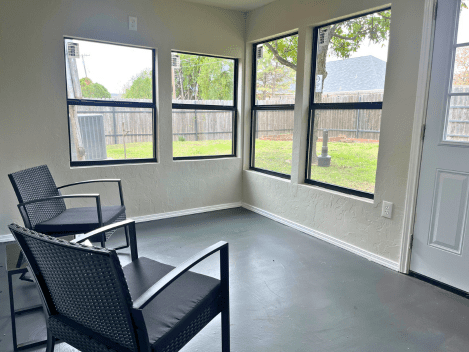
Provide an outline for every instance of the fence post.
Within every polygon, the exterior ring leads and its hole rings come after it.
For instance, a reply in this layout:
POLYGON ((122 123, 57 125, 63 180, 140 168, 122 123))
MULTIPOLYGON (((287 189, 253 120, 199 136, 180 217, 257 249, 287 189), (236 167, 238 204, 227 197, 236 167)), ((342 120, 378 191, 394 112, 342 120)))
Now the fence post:
POLYGON ((117 141, 117 127, 115 111, 115 107, 112 107, 112 111, 113 127, 114 140, 114 144, 118 144, 117 141))
MULTIPOLYGON (((356 133, 356 137, 358 140, 359 136, 360 120, 360 109, 358 109, 357 112, 357 118, 356 131, 357 129, 356 133)), ((359 94, 359 98, 358 101, 361 102, 362 98, 360 94, 361 93, 357 93, 359 94)))
MULTIPOLYGON (((195 126, 194 124, 195 130, 195 140, 198 141, 198 129, 197 114, 197 110, 194 110, 195 118, 195 126)), ((197 104, 197 101, 194 101, 194 104, 197 104)))

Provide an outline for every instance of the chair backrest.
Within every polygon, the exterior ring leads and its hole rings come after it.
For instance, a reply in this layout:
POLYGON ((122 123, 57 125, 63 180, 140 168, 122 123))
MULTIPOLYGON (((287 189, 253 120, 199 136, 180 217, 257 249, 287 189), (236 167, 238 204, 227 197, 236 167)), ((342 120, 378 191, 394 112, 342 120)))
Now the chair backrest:
MULTIPOLYGON (((37 199, 51 197, 61 195, 50 172, 46 164, 16 172, 8 175, 16 194, 19 203, 22 203, 37 199)), ((20 213, 26 211, 27 219, 24 213, 21 214, 25 222, 25 226, 33 230, 36 224, 50 219, 65 211, 66 207, 63 199, 57 199, 48 201, 30 204, 25 206, 25 209, 20 209, 20 213)))
POLYGON ((121 265, 115 251, 103 248, 87 247, 80 244, 72 244, 66 241, 41 234, 12 223, 9 228, 21 247, 29 263, 38 285, 49 316, 49 320, 59 321, 67 325, 67 328, 89 336, 87 332, 92 331, 92 338, 116 350, 137 351, 137 330, 131 318, 132 301, 121 265))

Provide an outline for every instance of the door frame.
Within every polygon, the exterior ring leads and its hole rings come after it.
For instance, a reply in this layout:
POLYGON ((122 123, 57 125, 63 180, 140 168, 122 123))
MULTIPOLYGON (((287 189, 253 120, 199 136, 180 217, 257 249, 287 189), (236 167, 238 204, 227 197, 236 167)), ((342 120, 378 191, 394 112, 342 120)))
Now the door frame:
POLYGON ((431 70, 434 36, 437 8, 437 0, 425 0, 424 14, 422 32, 421 49, 420 56, 416 99, 410 154, 406 192, 404 210, 403 229, 399 263, 399 272, 408 274, 410 269, 411 249, 415 221, 417 196, 422 156, 423 138, 426 119, 431 70))

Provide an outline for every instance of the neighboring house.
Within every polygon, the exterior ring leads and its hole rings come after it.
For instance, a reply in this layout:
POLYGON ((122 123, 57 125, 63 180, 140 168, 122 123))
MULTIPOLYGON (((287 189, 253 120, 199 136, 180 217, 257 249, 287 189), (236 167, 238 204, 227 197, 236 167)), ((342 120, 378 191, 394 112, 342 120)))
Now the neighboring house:
POLYGON ((327 62, 326 65, 327 76, 324 82, 323 93, 336 92, 352 92, 370 90, 384 90, 385 75, 386 67, 386 62, 370 55, 367 56, 327 62))

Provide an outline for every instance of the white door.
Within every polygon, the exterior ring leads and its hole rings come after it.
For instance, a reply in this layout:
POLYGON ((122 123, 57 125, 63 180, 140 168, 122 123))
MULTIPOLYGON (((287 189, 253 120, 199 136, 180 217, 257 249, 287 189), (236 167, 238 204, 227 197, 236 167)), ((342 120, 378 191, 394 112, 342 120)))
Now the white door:
POLYGON ((436 23, 430 86, 418 195, 410 270, 465 291, 469 292, 469 114, 469 10, 466 5, 469 1, 447 0, 439 0, 436 23))

